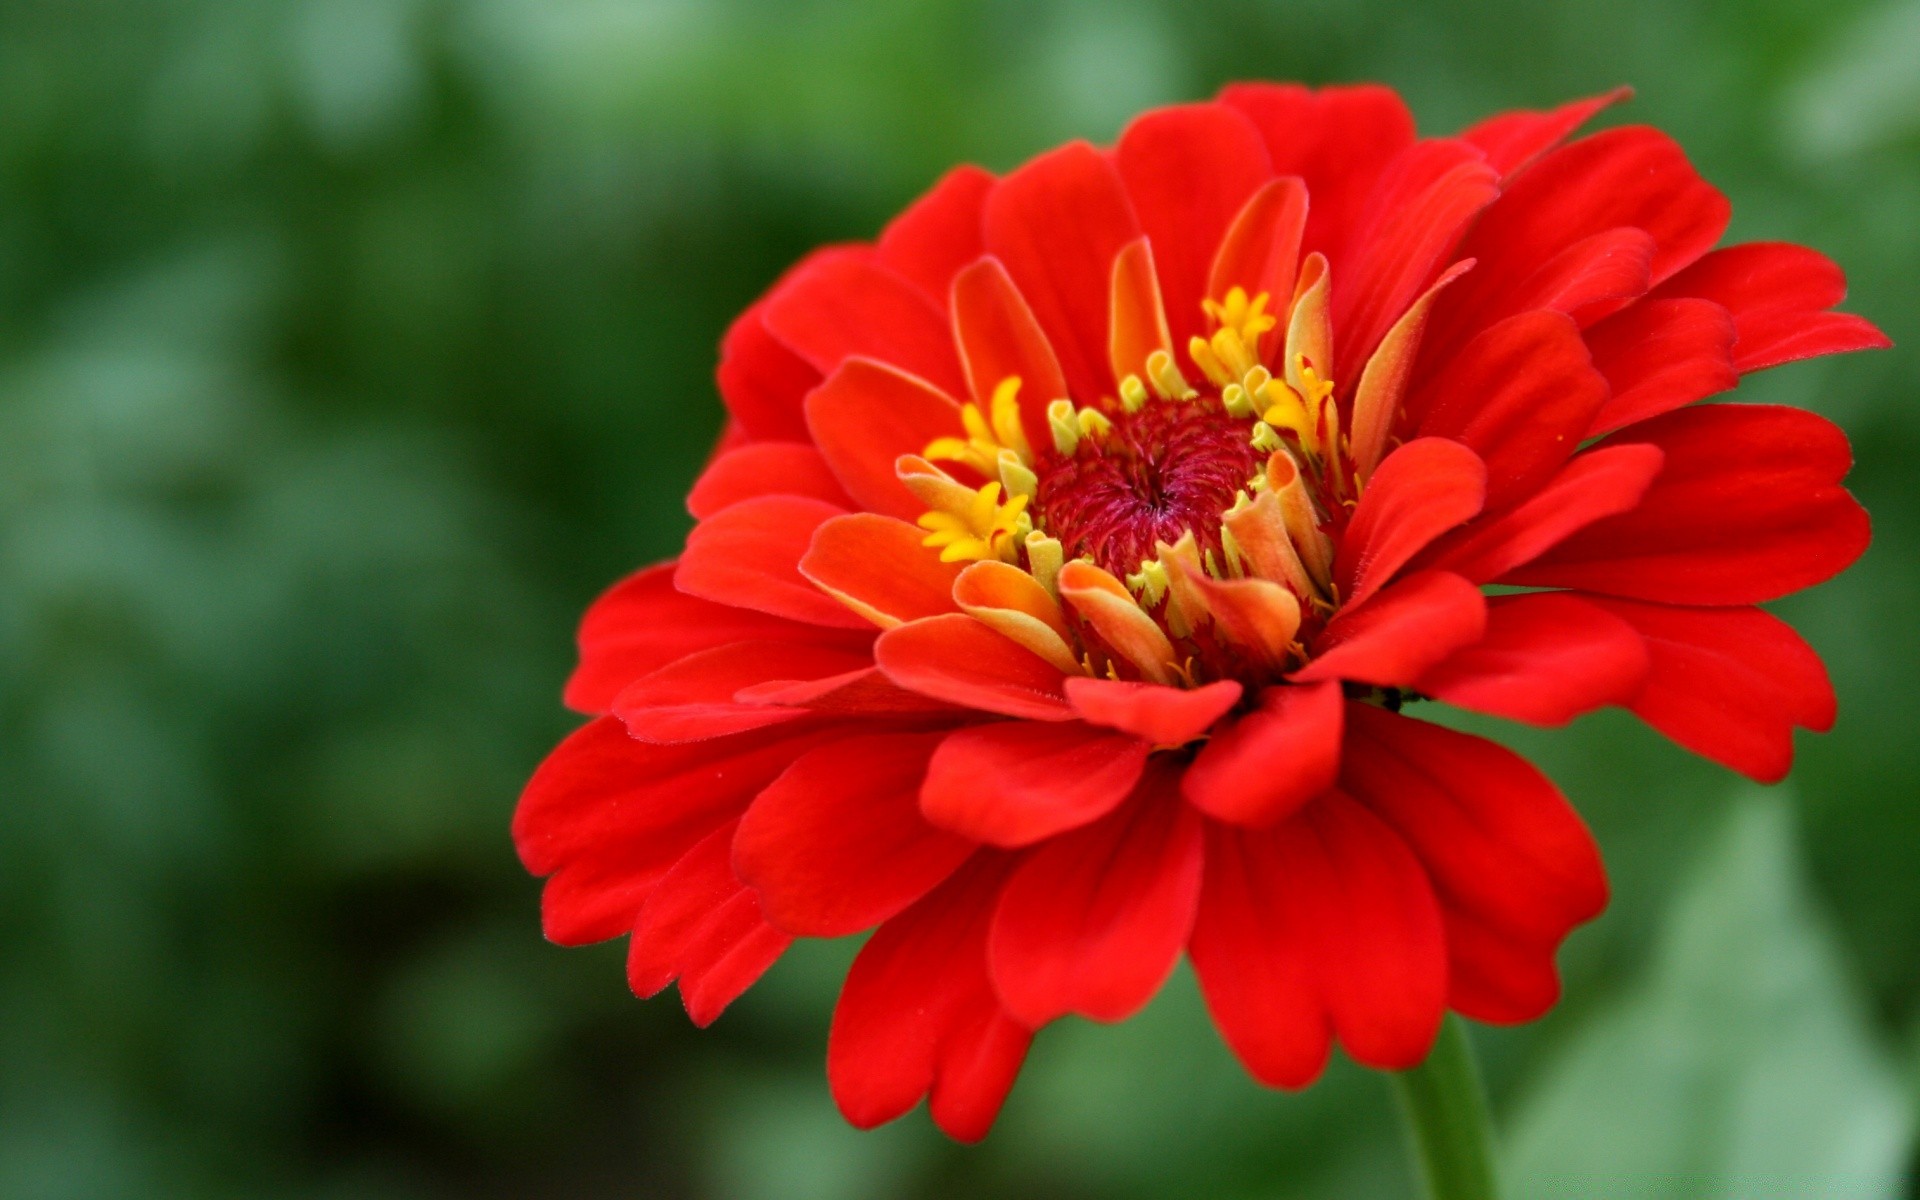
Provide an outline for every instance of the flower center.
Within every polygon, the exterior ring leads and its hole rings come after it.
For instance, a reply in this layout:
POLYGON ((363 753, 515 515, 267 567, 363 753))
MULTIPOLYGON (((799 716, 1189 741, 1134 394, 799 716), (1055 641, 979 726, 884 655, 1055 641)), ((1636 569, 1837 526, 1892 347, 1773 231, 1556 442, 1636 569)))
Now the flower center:
POLYGON ((1220 533, 1222 517, 1256 473, 1264 457, 1251 443, 1246 420, 1231 416, 1210 399, 1191 402, 1148 404, 1135 411, 1114 414, 1112 429, 1102 437, 1081 439, 1072 455, 1058 458, 1042 467, 1032 505, 1036 525, 1060 541, 1066 558, 1090 557, 1094 563, 1121 579, 1138 571, 1142 563, 1157 556, 1160 544, 1174 545, 1190 531, 1202 552, 1224 562, 1220 533))

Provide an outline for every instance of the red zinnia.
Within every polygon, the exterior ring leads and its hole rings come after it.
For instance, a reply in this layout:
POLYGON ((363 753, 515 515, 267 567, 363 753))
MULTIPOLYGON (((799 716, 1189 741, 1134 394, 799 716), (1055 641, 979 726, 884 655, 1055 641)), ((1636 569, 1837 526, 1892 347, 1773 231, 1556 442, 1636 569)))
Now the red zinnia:
POLYGON ((930 1098, 933 1120, 959 1139, 985 1134, 1038 1027, 1067 1014, 1118 1021, 1142 1007, 1186 950, 1221 1033, 1257 1080, 1291 1088, 1315 1079, 1336 1040, 1361 1064, 1404 1069, 1422 1060, 1447 1008, 1494 1023, 1534 1019, 1557 999, 1556 947, 1608 899, 1597 847, 1558 789, 1499 745, 1401 714, 1417 698, 1545 726, 1620 704, 1684 746, 1760 780, 1788 770, 1793 727, 1828 728, 1835 702, 1819 658, 1759 604, 1830 578, 1867 546, 1868 517, 1840 485, 1851 459, 1842 431, 1803 410, 1695 402, 1788 360, 1888 344, 1865 319, 1829 311, 1844 293, 1840 270, 1813 250, 1770 242, 1715 249, 1729 206, 1657 129, 1629 126, 1558 144, 1614 96, 1492 119, 1454 138, 1423 139, 1391 90, 1250 85, 1136 119, 1110 151, 1071 143, 1001 177, 961 167, 866 245, 826 248, 795 267, 727 333, 718 377, 732 423, 688 503, 698 522, 680 559, 625 579, 586 614, 568 704, 597 717, 556 748, 527 788, 514 827, 522 859, 543 876, 546 933, 569 945, 631 933, 630 983, 647 996, 677 980, 694 1021, 708 1023, 796 938, 875 931, 850 970, 830 1034, 828 1076, 847 1119, 869 1127, 930 1098))

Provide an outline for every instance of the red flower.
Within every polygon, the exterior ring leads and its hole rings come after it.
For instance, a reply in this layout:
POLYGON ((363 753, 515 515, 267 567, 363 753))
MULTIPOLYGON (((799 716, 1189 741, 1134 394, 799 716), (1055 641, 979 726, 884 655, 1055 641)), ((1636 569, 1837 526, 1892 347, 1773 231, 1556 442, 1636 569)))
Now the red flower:
POLYGON ((1790 629, 1756 606, 1835 575, 1867 546, 1867 515, 1840 486, 1850 448, 1827 420, 1785 407, 1693 403, 1786 360, 1888 344, 1866 320, 1839 312, 1841 272, 1815 251, 1769 242, 1716 249, 1729 207, 1662 132, 1632 126, 1558 144, 1614 96, 1492 119, 1455 138, 1421 140, 1392 91, 1244 85, 1202 104, 1146 113, 1107 151, 1072 143, 999 178, 972 167, 952 172, 869 245, 825 248, 794 268, 727 335, 718 379, 733 422, 688 503, 698 522, 680 559, 625 579, 587 613, 568 703, 597 717, 557 748, 527 787, 514 828, 523 861, 543 876, 546 932, 569 945, 631 933, 630 983, 647 996, 677 980, 694 1021, 708 1023, 798 936, 834 937, 878 926, 848 975, 829 1041, 829 1079, 847 1119, 870 1127, 929 1099, 935 1122, 964 1140, 988 1130, 1037 1028, 1065 1014, 1119 1021, 1143 1006, 1186 950, 1223 1037, 1260 1082, 1298 1088, 1318 1076, 1336 1039, 1362 1064, 1403 1069, 1422 1060, 1446 1008, 1494 1023, 1537 1018, 1557 999, 1556 947, 1608 898, 1596 845, 1557 788, 1498 745, 1399 713, 1419 698, 1545 726, 1620 704, 1686 747, 1760 780, 1787 772, 1793 728, 1827 729, 1835 703, 1820 660, 1790 629))

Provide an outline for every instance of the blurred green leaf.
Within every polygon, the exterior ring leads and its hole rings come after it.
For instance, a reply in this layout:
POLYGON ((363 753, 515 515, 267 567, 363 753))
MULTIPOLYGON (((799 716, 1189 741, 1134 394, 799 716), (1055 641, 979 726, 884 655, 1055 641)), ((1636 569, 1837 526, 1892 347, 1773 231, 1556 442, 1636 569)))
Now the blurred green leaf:
POLYGON ((1738 804, 1670 914, 1646 977, 1635 992, 1595 1019, 1549 1065, 1512 1124, 1506 1183, 1511 1196, 1663 1198, 1814 1196, 1875 1200, 1900 1196, 1913 1125, 1911 1104, 1888 1057, 1865 1026, 1833 941, 1811 907, 1795 858, 1789 810, 1778 793, 1757 793, 1738 804))

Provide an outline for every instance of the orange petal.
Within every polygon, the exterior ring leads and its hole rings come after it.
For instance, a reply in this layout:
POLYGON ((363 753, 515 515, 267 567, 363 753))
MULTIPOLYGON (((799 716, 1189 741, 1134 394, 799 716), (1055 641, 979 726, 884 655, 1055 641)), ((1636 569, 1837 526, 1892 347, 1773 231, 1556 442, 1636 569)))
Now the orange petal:
POLYGON ((1250 298, 1267 292, 1276 306, 1291 299, 1299 266, 1299 252, 1308 212, 1308 191, 1301 178, 1290 176, 1271 181, 1250 197, 1230 226, 1212 264, 1207 293, 1210 298, 1222 299, 1232 287, 1240 286, 1250 298))
POLYGON ((1150 242, 1144 236, 1126 244, 1114 258, 1110 306, 1110 361, 1116 381, 1131 375, 1147 378, 1146 360, 1154 351, 1172 352, 1172 342, 1157 279, 1150 242))
POLYGON ((799 566, 800 573, 847 607, 884 629, 923 617, 953 612, 952 589, 960 570, 922 546, 923 530, 899 520, 878 514, 862 513, 833 518, 821 524, 799 566))
POLYGON ((1298 277, 1287 329, 1284 360, 1284 376, 1288 384, 1304 394, 1304 382, 1299 372, 1298 365, 1302 355, 1324 379, 1331 375, 1333 336, 1330 313, 1330 276, 1326 257, 1316 251, 1305 260, 1298 277))
POLYGON ((960 609, 1068 673, 1077 673, 1082 669, 1072 649, 1072 636, 1058 603, 1031 574, 1000 561, 981 561, 968 566, 954 581, 951 596, 960 609))
POLYGON ((970 616, 953 613, 908 623, 881 635, 873 648, 877 665, 897 685, 920 694, 975 709, 1020 718, 1063 721, 1075 718, 1061 691, 1064 673, 970 616))
POLYGON ((1049 438, 1044 412, 1047 402, 1068 396, 1067 386, 1053 348, 1029 306, 999 259, 987 255, 975 261, 955 277, 952 290, 952 323, 964 370, 975 402, 986 412, 996 387, 1009 376, 1022 379, 1023 420, 1030 442, 1045 446, 1049 438))
POLYGON ((1415 360, 1429 312, 1440 291, 1473 267, 1475 259, 1454 264, 1394 323, 1364 367, 1354 400, 1350 452, 1360 479, 1364 484, 1384 455, 1415 360))
POLYGON ((1190 581, 1203 596, 1216 626, 1227 639, 1251 651, 1266 666, 1277 668, 1285 665, 1302 617, 1299 600, 1290 589, 1265 579, 1216 580, 1197 574, 1190 581))
POLYGON ((1153 618, 1143 611, 1123 584, 1106 571, 1090 563, 1076 560, 1063 565, 1057 581, 1061 594, 1116 652, 1154 683, 1170 684, 1178 677, 1172 669, 1176 656, 1170 641, 1153 618))
POLYGON ((928 508, 902 484, 894 468, 901 454, 919 454, 937 437, 964 435, 958 404, 935 386, 892 367, 868 359, 849 359, 805 398, 806 425, 827 465, 859 507, 911 520, 928 508))
POLYGON ((1251 503, 1223 516, 1223 524, 1254 576, 1280 583, 1302 596, 1312 595, 1316 588, 1288 533, 1280 497, 1270 490, 1260 492, 1251 503))

